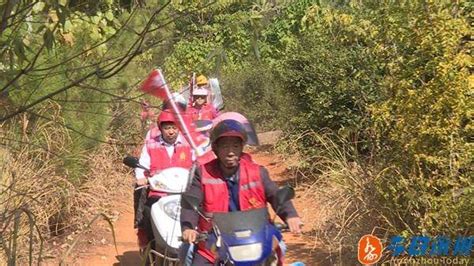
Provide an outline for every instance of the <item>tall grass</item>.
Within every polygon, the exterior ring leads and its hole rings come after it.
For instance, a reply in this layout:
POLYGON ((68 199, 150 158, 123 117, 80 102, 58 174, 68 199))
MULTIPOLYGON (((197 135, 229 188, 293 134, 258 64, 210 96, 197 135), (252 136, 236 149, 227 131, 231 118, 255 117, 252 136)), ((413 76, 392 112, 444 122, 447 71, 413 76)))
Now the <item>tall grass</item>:
POLYGON ((407 237, 421 234, 431 236, 442 234, 453 237, 459 234, 468 235, 472 234, 473 212, 473 180, 462 179, 461 189, 457 186, 456 179, 439 174, 434 176, 455 184, 451 188, 434 191, 424 184, 434 179, 427 179, 419 175, 417 171, 410 172, 396 164, 388 164, 384 157, 388 155, 382 151, 375 151, 369 155, 360 155, 357 151, 357 142, 353 140, 349 141, 333 133, 308 131, 296 137, 288 137, 278 145, 277 150, 286 154, 296 154, 300 161, 294 168, 295 172, 308 188, 306 192, 308 197, 314 198, 318 219, 313 224, 315 241, 323 243, 335 263, 354 263, 358 241, 363 235, 371 233, 377 235, 383 242, 395 234, 407 237), (442 213, 438 212, 438 202, 442 202, 442 213), (427 221, 434 220, 437 224, 428 224, 427 221), (435 192, 436 198, 431 197, 435 192))
POLYGON ((131 181, 125 174, 126 170, 121 166, 122 152, 110 145, 104 144, 95 150, 91 150, 89 154, 75 154, 75 160, 88 167, 81 172, 81 182, 71 182, 67 169, 63 168, 63 155, 67 154, 70 137, 67 130, 51 122, 36 123, 33 135, 26 135, 18 134, 17 128, 14 123, 2 126, 2 136, 4 140, 11 139, 0 151, 0 261, 6 261, 9 265, 22 264, 34 264, 42 262, 43 253, 47 255, 45 241, 64 236, 72 232, 79 233, 90 227, 90 222, 96 219, 99 213, 105 214, 105 219, 113 203, 111 199, 127 191, 131 181))
POLYGON ((367 233, 373 233, 383 238, 393 229, 393 225, 381 209, 385 205, 380 200, 375 184, 377 180, 381 178, 386 169, 379 169, 372 164, 366 164, 369 160, 361 158, 351 144, 346 142, 332 133, 319 133, 312 131, 308 131, 295 138, 287 138, 278 144, 277 151, 296 154, 299 159, 299 164, 294 167, 295 172, 306 186, 306 198, 312 198, 315 202, 318 220, 313 222, 311 234, 315 241, 323 244, 330 256, 328 259, 335 263, 354 263, 358 239, 367 233))

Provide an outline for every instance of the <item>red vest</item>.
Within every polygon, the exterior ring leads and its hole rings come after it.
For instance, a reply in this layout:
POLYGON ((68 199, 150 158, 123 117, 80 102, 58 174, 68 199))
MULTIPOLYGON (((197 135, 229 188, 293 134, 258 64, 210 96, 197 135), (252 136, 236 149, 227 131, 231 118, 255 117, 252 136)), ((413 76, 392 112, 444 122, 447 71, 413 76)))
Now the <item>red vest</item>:
MULTIPOLYGON (((192 157, 191 148, 185 143, 176 144, 175 149, 171 158, 169 156, 165 146, 158 141, 155 138, 146 140, 146 145, 150 158, 150 172, 152 176, 158 171, 172 167, 180 167, 188 169, 192 167, 192 157)), ((163 196, 163 193, 158 192, 154 191, 150 191, 148 196, 163 196)))
POLYGON ((206 104, 200 108, 196 108, 191 106, 189 109, 190 114, 191 113, 193 121, 200 120, 211 120, 215 118, 217 114, 217 113, 212 105, 206 104))
POLYGON ((154 139, 149 139, 146 143, 147 150, 150 156, 150 171, 152 175, 158 171, 168 168, 173 167, 177 167, 190 168, 192 165, 192 157, 191 148, 185 143, 176 144, 174 152, 171 158, 170 158, 166 149, 164 145, 154 139))
MULTIPOLYGON (((229 193, 226 182, 224 181, 218 165, 218 160, 216 159, 200 167, 201 173, 201 183, 203 194, 203 210, 205 213, 224 212, 228 212, 229 204, 229 193)), ((239 199, 240 209, 243 211, 252 209, 261 208, 266 206, 266 200, 264 186, 260 174, 260 166, 246 159, 240 160, 239 177, 239 199)), ((215 256, 206 246, 205 242, 198 243, 198 252, 213 263, 215 260, 215 256)), ((198 227, 200 231, 209 231, 211 228, 211 224, 200 217, 199 223, 198 227)))

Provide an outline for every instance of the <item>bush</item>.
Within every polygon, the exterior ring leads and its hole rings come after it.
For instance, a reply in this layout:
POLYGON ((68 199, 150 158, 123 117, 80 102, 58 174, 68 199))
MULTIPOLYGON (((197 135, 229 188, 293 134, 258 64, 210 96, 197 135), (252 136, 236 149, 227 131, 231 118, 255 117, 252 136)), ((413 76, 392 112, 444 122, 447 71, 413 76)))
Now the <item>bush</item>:
POLYGON ((269 67, 261 62, 254 62, 244 65, 239 71, 229 70, 225 71, 222 76, 222 89, 224 98, 225 110, 239 112, 244 115, 257 126, 258 131, 277 129, 287 125, 288 118, 293 112, 294 107, 292 97, 285 92, 277 80, 275 80, 274 74, 269 67))
MULTIPOLYGON (((277 68, 285 93, 294 96, 297 108, 286 132, 294 136, 294 129, 320 131, 329 128, 339 136, 331 139, 346 149, 352 149, 349 159, 358 161, 364 172, 379 173, 370 185, 374 202, 381 208, 377 215, 380 225, 393 234, 443 234, 452 235, 472 233, 474 212, 471 205, 474 186, 472 180, 472 144, 469 140, 474 135, 470 115, 472 108, 469 90, 469 46, 465 39, 469 36, 466 3, 417 3, 393 4, 385 1, 382 5, 358 4, 342 7, 314 6, 308 10, 305 19, 308 27, 277 68)), ((314 166, 313 158, 318 157, 321 152, 311 138, 302 138, 298 147, 306 159, 303 166, 314 166)), ((346 191, 354 198, 360 195, 354 191, 346 191)), ((343 184, 355 181, 345 178, 343 184)), ((346 192, 345 185, 338 186, 346 192)), ((315 171, 312 167, 306 172, 315 171)), ((334 180, 333 185, 341 183, 334 180)))
POLYGON ((383 183, 378 184, 378 188, 388 203, 394 203, 392 207, 401 211, 409 222, 411 232, 434 234, 464 234, 473 229, 474 210, 466 207, 472 202, 473 191, 471 158, 468 151, 473 148, 468 139, 474 132, 468 115, 473 106, 469 98, 469 55, 469 49, 463 39, 469 35, 469 26, 462 3, 458 5, 454 4, 431 3, 405 6, 393 10, 392 24, 379 33, 379 45, 388 48, 383 52, 377 50, 377 56, 387 60, 386 73, 380 87, 383 99, 371 106, 373 122, 382 147, 376 155, 385 160, 384 164, 394 166, 397 170, 386 176, 383 183), (416 31, 407 31, 406 28, 416 28, 416 31))

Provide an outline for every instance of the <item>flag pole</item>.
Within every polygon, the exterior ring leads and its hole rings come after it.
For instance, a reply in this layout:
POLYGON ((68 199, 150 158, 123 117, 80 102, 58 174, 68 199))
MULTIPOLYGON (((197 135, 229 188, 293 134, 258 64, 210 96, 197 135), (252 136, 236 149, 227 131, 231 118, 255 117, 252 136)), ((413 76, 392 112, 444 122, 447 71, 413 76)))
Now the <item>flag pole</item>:
POLYGON ((193 106, 193 92, 195 84, 195 75, 196 75, 194 71, 191 76, 190 85, 189 84, 190 88, 189 98, 188 101, 189 101, 188 106, 193 106))
POLYGON ((166 94, 167 98, 168 98, 172 108, 175 113, 178 120, 182 128, 184 135, 187 139, 192 148, 195 150, 196 154, 198 157, 202 155, 202 153, 197 147, 188 129, 174 100, 174 99, 171 94, 163 75, 160 69, 157 69, 159 73, 163 80, 163 84, 166 94))

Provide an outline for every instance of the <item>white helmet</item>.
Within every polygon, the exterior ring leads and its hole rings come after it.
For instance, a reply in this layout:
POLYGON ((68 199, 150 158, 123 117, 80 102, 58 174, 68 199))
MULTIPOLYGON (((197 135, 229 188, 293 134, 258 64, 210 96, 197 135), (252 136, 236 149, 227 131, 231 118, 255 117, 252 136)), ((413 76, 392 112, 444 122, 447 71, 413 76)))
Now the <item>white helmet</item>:
POLYGON ((172 96, 173 99, 176 103, 186 105, 187 102, 186 101, 184 97, 180 93, 174 92, 173 91, 172 96))
POLYGON ((207 96, 208 94, 208 90, 203 88, 197 88, 193 90, 192 95, 195 96, 207 96))

